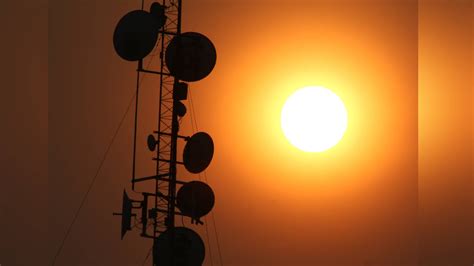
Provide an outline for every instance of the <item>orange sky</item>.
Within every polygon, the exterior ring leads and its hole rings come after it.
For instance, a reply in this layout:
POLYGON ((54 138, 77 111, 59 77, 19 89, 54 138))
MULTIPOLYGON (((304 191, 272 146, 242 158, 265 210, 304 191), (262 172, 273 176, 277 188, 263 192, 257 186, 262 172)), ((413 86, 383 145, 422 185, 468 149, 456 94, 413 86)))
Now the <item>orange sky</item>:
POLYGON ((456 265, 472 264, 474 251, 473 239, 474 235, 474 196, 473 167, 474 163, 473 150, 473 123, 474 119, 473 98, 473 66, 472 25, 473 17, 472 1, 460 1, 456 4, 438 3, 431 1, 422 1, 419 16, 420 35, 419 42, 419 112, 420 116, 419 131, 419 179, 420 251, 420 259, 443 266, 449 263, 456 265))
MULTIPOLYGON (((202 32, 214 42, 218 56, 215 70, 205 79, 190 85, 199 129, 212 135, 216 147, 215 156, 206 174, 216 196, 215 217, 224 264, 233 266, 254 265, 430 265, 460 265, 474 262, 473 158, 472 29, 472 1, 412 1, 408 0, 366 1, 225 1, 183 1, 183 30, 202 32), (348 130, 340 143, 328 152, 317 154, 306 153, 290 146, 279 127, 279 114, 285 100, 293 91, 307 85, 322 85, 336 92, 345 101, 349 118, 348 130)), ((49 264, 65 232, 134 91, 135 65, 121 60, 114 52, 111 40, 114 27, 121 15, 138 6, 138 1, 57 1, 49 8, 49 26, 40 24, 49 37, 38 30, 34 38, 49 48, 48 63, 49 80, 39 85, 47 89, 48 97, 39 97, 33 89, 26 90, 27 98, 12 94, 15 100, 42 99, 27 108, 34 116, 27 122, 43 131, 25 139, 41 138, 48 146, 48 155, 33 151, 29 158, 33 166, 31 172, 13 168, 30 146, 20 140, 6 144, 6 149, 17 155, 2 160, 10 165, 9 175, 19 175, 8 189, 2 190, 2 202, 16 198, 12 186, 24 189, 26 176, 34 181, 29 193, 15 205, 26 213, 17 214, 14 208, 2 208, 2 217, 13 216, 15 221, 3 220, 3 229, 18 224, 37 239, 47 239, 49 244, 39 249, 24 235, 3 232, 10 245, 0 243, 0 265, 31 264, 20 250, 34 250, 49 264), (26 214, 30 208, 35 217, 46 216, 36 223, 26 214), (48 106, 48 112, 35 113, 34 107, 48 106), (30 193, 44 190, 32 204, 30 193), (41 168, 46 162, 33 159, 48 157, 48 169, 41 168)), ((56 265, 136 265, 141 263, 152 243, 139 237, 137 231, 129 232, 123 241, 119 240, 119 219, 110 214, 120 208, 123 187, 130 190, 132 124, 133 114, 129 113, 56 265)), ((158 79, 147 75, 142 86, 138 151, 138 175, 153 175, 154 163, 146 147, 146 136, 155 129, 158 79)), ((17 61, 29 62, 26 68, 20 64, 14 69, 27 69, 27 79, 17 77, 12 88, 33 87, 26 80, 38 79, 36 69, 45 69, 43 61, 21 51, 16 52, 17 61)), ((219 262, 213 224, 209 223, 211 247, 207 247, 206 265, 219 262)), ((35 8, 26 9, 29 20, 20 25, 25 33, 40 25, 35 8)), ((180 134, 192 134, 189 111, 181 126, 180 134)), ((28 117, 15 114, 10 123, 12 128, 19 128, 28 117)), ((198 231, 207 243, 205 227, 196 228, 185 218, 185 224, 198 231)), ((198 179, 183 169, 179 169, 179 177, 185 180, 198 179)), ((14 35, 26 47, 31 44, 31 38, 14 35)), ((24 4, 9 9, 23 13, 24 4)), ((2 16, 5 25, 16 18, 2 16)), ((8 133, 7 139, 17 139, 14 133, 8 133)))
POLYGON ((233 246, 228 256, 243 264, 258 262, 268 266, 277 261, 282 264, 331 263, 358 263, 399 257, 399 261, 412 261, 416 256, 416 228, 417 140, 417 4, 382 4, 366 3, 336 4, 328 2, 296 5, 285 3, 277 5, 212 5, 211 13, 219 13, 217 24, 209 18, 191 26, 190 30, 200 29, 214 40, 221 53, 216 69, 208 79, 193 86, 196 103, 205 104, 198 118, 207 130, 214 133, 219 156, 209 171, 210 181, 223 191, 238 191, 238 193, 224 196, 215 209, 226 217, 226 227, 231 228, 224 246, 233 246), (291 147, 284 138, 279 127, 279 113, 285 99, 296 89, 310 84, 328 87, 340 95, 347 105, 349 117, 349 126, 343 141, 331 151, 323 154, 308 154, 291 147), (233 232, 241 229, 254 235, 250 250, 244 240, 234 243, 233 232), (229 17, 231 13, 246 15, 240 19, 229 17), (225 178, 225 183, 211 177, 215 176, 225 178), (237 213, 239 219, 230 218, 237 213), (275 259, 273 254, 281 254, 275 259))

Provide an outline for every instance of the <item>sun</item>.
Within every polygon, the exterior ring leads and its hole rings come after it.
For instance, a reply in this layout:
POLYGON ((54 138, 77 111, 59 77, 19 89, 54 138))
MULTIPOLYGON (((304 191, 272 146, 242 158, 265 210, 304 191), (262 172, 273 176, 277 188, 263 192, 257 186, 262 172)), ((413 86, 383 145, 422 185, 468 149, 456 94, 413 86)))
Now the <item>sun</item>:
POLYGON ((342 138, 347 128, 348 118, 347 111, 343 102, 335 93, 326 88, 318 86, 309 86, 300 89, 293 93, 286 101, 281 112, 281 126, 284 134, 291 144, 301 150, 308 152, 322 152, 327 150, 336 145, 342 138))

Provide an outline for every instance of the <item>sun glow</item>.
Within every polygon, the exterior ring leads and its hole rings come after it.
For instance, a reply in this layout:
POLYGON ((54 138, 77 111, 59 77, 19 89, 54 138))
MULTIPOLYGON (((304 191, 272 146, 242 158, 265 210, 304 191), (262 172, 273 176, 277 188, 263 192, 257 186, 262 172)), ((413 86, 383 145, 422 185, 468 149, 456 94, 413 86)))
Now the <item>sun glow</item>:
POLYGON ((343 102, 335 93, 330 90, 323 87, 315 86, 309 86, 298 90, 291 95, 286 101, 281 112, 281 126, 284 134, 291 144, 301 150, 308 152, 321 152, 329 149, 334 146, 342 139, 347 127, 347 112, 343 102))

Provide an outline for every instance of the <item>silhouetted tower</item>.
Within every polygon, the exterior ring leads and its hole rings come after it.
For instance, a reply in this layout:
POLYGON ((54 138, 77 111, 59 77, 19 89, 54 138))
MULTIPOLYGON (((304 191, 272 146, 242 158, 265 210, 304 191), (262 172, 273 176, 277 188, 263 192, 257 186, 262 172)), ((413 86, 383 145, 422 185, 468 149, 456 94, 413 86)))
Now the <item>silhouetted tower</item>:
POLYGON ((214 205, 214 193, 208 185, 199 181, 184 182, 177 179, 177 165, 183 165, 190 173, 199 173, 205 170, 212 160, 214 149, 212 138, 206 133, 199 132, 191 136, 179 135, 179 119, 186 114, 186 107, 182 101, 187 99, 188 86, 187 82, 194 82, 205 78, 214 68, 216 61, 216 51, 211 41, 203 35, 195 32, 181 33, 181 0, 164 0, 159 3, 154 1, 148 10, 144 10, 143 1, 141 10, 135 10, 128 13, 120 19, 115 30, 113 39, 115 50, 120 57, 128 61, 137 61, 137 82, 132 177, 132 190, 142 193, 142 198, 138 200, 131 200, 124 189, 121 213, 115 215, 122 215, 121 239, 132 227, 132 216, 141 222, 141 236, 153 239, 153 265, 162 266, 188 266, 201 265, 204 260, 205 252, 204 243, 198 234, 191 229, 175 226, 175 215, 190 216, 192 223, 203 224, 200 218, 210 212, 214 205), (157 154, 152 158, 156 163, 156 173, 146 177, 135 177, 136 163, 137 117, 139 106, 139 82, 141 72, 159 76, 159 101, 157 130, 148 136, 147 142, 149 150, 157 154), (144 69, 143 59, 155 49, 160 58, 159 70, 144 69), (154 191, 136 191, 134 185, 139 182, 154 182, 154 191), (183 153, 183 161, 178 161, 177 141, 186 141, 183 153))

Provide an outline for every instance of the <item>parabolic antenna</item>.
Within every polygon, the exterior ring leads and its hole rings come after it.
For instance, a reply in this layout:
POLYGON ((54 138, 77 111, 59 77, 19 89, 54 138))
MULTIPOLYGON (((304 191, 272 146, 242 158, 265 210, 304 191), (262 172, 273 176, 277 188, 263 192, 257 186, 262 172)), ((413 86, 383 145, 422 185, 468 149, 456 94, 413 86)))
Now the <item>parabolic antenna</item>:
POLYGON ((190 229, 183 227, 175 227, 167 230, 163 233, 155 240, 153 250, 153 265, 166 266, 201 266, 204 260, 205 254, 205 249, 203 241, 197 233, 190 229), (174 234, 174 241, 171 240, 174 234))
POLYGON ((180 80, 191 82, 200 80, 206 77, 213 69, 216 63, 216 51, 212 42, 205 36, 199 33, 193 32, 186 32, 172 39, 166 50, 165 58, 166 64, 171 74, 180 80))
POLYGON ((187 142, 184 148, 183 155, 183 162, 185 167, 189 172, 194 173, 199 173, 206 169, 209 165, 212 159, 214 150, 214 145, 211 137, 207 133, 203 132, 198 132, 192 136, 187 142))
POLYGON ((179 190, 177 194, 177 206, 182 213, 187 216, 197 219, 209 213, 212 209, 215 201, 215 197, 211 187, 204 183, 200 181, 192 181, 183 185, 179 190))
POLYGON ((154 136, 150 134, 147 138, 147 145, 150 151, 155 151, 157 143, 157 141, 154 136))
POLYGON ((185 115, 187 111, 186 107, 182 102, 178 101, 177 101, 174 106, 175 109, 177 114, 179 117, 183 117, 185 115))
POLYGON ((131 230, 131 226, 132 208, 132 202, 128 196, 125 190, 124 189, 123 195, 123 199, 122 212, 121 217, 122 215, 121 230, 121 238, 122 240, 127 231, 131 230))
POLYGON ((152 51, 156 43, 158 36, 159 25, 157 20, 148 12, 141 10, 136 10, 128 13, 120 19, 115 29, 113 39, 114 47, 118 55, 122 58, 129 61, 136 61, 144 58, 152 51))

